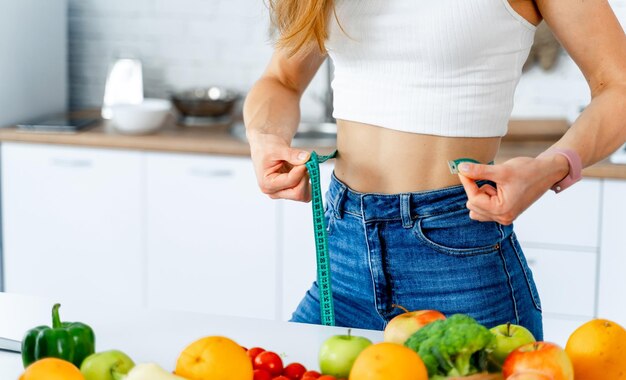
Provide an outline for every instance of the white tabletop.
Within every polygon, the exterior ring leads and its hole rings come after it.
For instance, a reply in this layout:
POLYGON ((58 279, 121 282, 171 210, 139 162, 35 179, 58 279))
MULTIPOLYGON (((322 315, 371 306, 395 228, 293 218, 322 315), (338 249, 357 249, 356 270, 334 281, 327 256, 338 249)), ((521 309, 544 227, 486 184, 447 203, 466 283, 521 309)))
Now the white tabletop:
MULTIPOLYGON (((219 335, 229 337, 245 347, 259 346, 283 355, 284 364, 295 361, 302 363, 309 369, 319 370, 317 359, 318 350, 324 340, 331 335, 346 334, 347 328, 330 327, 242 318, 156 310, 119 308, 109 305, 85 304, 63 304, 60 310, 61 320, 66 321, 79 321, 90 325, 94 330, 96 337, 96 352, 115 348, 124 351, 137 363, 154 362, 169 370, 173 370, 179 354, 190 343, 204 336, 219 335)), ((54 301, 5 293, 0 293, 0 337, 19 340, 28 329, 40 325, 51 325, 51 309, 54 301)), ((0 351, 0 380, 15 380, 23 370, 20 355, 0 351)), ((382 341, 382 332, 377 331, 353 329, 352 334, 367 337, 375 342, 382 341)))

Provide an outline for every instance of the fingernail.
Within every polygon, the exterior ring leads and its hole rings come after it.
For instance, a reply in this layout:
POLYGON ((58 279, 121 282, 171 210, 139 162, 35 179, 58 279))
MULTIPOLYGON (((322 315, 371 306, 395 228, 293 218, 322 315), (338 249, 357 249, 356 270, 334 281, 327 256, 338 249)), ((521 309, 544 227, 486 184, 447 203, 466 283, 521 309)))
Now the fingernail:
POLYGON ((464 172, 466 173, 470 171, 470 165, 466 163, 461 163, 458 167, 460 172, 464 172))
POLYGON ((303 151, 299 153, 297 157, 298 157, 298 159, 302 161, 303 160, 304 160, 308 157, 308 153, 304 151, 303 151))

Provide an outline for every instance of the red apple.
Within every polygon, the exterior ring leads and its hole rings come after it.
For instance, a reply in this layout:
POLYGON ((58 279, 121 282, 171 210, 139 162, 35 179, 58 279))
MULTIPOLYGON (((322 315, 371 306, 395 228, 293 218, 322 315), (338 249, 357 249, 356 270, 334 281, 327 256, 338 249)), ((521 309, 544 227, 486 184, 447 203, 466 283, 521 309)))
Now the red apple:
POLYGON ((534 342, 522 346, 516 349, 509 354, 503 364, 502 371, 504 378, 507 379, 513 375, 519 376, 523 373, 530 373, 535 372, 535 378, 539 379, 546 378, 556 380, 574 380, 574 373, 572 364, 564 349, 556 344, 547 342, 534 342))
POLYGON ((406 311, 405 312, 391 319, 384 330, 384 341, 399 344, 404 344, 409 337, 422 327, 436 320, 442 320, 446 318, 445 315, 438 311, 432 310, 427 310, 409 311, 403 307, 397 306, 402 309, 406 311))
POLYGON ((506 378, 506 380, 554 380, 553 376, 545 373, 537 371, 527 371, 523 372, 517 372, 506 378))

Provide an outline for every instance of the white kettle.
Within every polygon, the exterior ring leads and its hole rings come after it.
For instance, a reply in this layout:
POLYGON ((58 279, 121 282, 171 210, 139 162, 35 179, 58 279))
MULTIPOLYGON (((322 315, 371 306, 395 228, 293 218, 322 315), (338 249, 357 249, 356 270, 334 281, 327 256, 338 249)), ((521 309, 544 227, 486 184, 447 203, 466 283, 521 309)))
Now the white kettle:
POLYGON ((143 84, 142 63, 137 59, 123 58, 117 60, 110 68, 106 81, 104 99, 102 109, 102 118, 109 120, 112 116, 111 106, 122 104, 141 104, 144 98, 143 91, 143 84))

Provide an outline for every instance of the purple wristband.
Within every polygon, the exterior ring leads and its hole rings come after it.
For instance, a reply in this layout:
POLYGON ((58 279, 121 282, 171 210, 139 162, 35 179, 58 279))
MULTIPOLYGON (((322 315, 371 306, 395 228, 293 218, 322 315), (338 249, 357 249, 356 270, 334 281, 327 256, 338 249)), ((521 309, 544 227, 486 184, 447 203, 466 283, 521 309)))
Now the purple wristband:
POLYGON ((567 176, 552 186, 551 189, 556 193, 561 192, 580 180, 582 177, 582 165, 580 157, 577 152, 571 149, 557 148, 551 148, 537 156, 540 157, 552 154, 559 154, 563 156, 568 160, 569 166, 569 172, 567 176))

